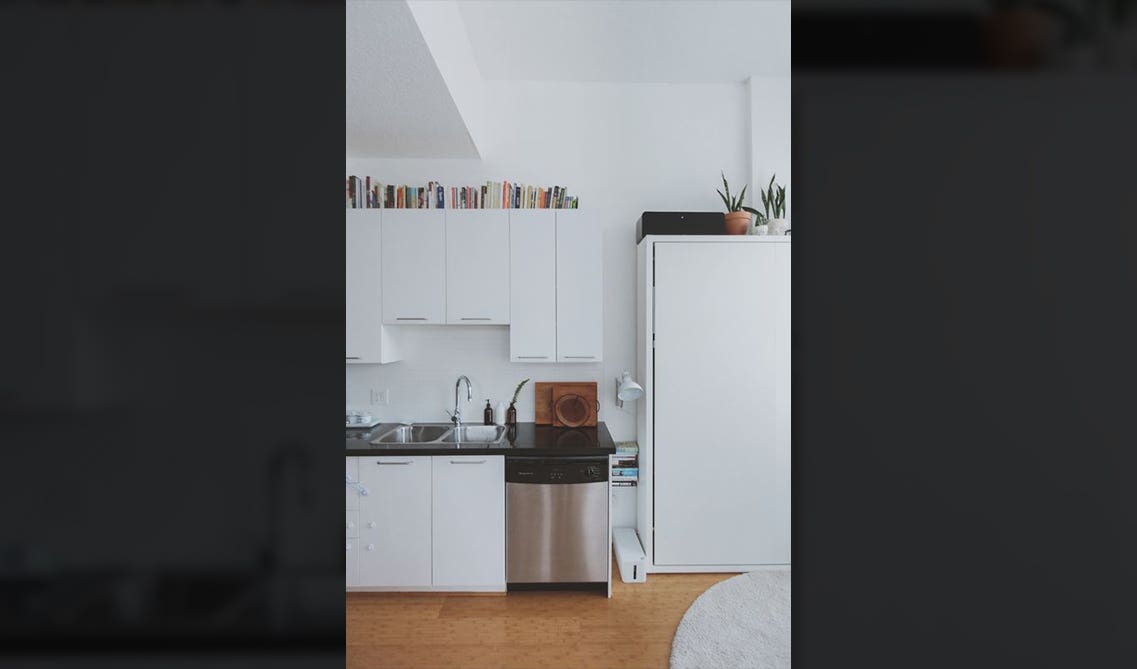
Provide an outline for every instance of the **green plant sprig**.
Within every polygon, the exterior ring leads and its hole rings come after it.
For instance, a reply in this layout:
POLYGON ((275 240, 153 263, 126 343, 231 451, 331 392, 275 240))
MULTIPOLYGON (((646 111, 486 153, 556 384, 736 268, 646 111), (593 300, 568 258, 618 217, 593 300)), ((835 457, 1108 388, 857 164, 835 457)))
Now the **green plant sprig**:
POLYGON ((730 195, 729 187, 726 179, 724 173, 720 171, 725 192, 723 190, 715 189, 729 212, 746 211, 752 214, 759 215, 761 213, 752 208, 743 205, 747 186, 744 185, 741 193, 735 198, 730 195))
POLYGON ((514 406, 518 398, 520 392, 522 388, 530 379, 527 378, 519 383, 516 388, 509 406, 512 407, 514 406))
POLYGON ((760 191, 764 212, 756 212, 759 221, 765 221, 771 219, 785 218, 785 187, 780 185, 775 189, 774 185, 775 173, 771 178, 765 191, 760 191))

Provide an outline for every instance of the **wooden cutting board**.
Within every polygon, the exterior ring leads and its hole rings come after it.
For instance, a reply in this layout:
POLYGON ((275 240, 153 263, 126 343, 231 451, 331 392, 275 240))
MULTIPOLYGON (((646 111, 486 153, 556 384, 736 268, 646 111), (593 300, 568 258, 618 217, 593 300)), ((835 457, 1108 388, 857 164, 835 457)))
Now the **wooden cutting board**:
MULTIPOLYGON (((582 397, 587 407, 587 414, 580 426, 596 426, 598 406, 597 399, 597 382, 559 382, 553 384, 551 408, 563 397, 570 395, 577 395, 582 397)), ((568 426, 561 421, 555 411, 552 411, 552 425, 564 427, 568 426)))
POLYGON ((535 390, 535 423, 539 425, 553 425, 553 398, 552 396, 554 383, 550 382, 535 382, 534 386, 535 390))

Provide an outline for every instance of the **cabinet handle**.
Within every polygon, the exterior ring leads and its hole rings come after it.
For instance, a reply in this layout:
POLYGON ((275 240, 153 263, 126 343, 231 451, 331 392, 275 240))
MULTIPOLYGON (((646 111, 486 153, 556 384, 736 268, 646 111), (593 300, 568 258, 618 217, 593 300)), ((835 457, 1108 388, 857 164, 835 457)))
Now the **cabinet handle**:
POLYGON ((350 473, 346 477, 346 484, 356 490, 360 496, 367 496, 369 493, 367 487, 351 478, 350 473))
POLYGON ((515 356, 519 359, 548 359, 548 356, 515 356))
POLYGON ((373 551, 375 547, 375 544, 372 543, 367 545, 367 550, 369 551, 373 551))
POLYGON ((358 360, 362 358, 358 356, 357 356, 346 356, 346 359, 349 360, 358 360))
POLYGON ((488 321, 493 319, 486 317, 461 317, 460 320, 467 321, 488 321))
POLYGON ((377 465, 410 465, 414 463, 411 461, 393 462, 389 462, 377 461, 377 465))
POLYGON ((450 464, 484 464, 487 460, 471 461, 460 461, 450 460, 450 464))
POLYGON ((367 527, 371 529, 375 528, 376 527, 376 523, 373 521, 372 521, 368 523, 367 527))
POLYGON ((405 321, 425 321, 429 319, 423 317, 396 317, 396 320, 405 321))
POLYGON ((587 356, 575 356, 567 355, 563 358, 570 359, 595 359, 596 356, 591 355, 587 356))

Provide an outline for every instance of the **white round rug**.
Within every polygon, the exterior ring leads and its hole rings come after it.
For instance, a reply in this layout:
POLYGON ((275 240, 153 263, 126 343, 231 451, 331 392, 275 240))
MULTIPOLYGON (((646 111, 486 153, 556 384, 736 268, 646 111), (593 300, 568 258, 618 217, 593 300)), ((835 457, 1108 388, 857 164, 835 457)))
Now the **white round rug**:
POLYGON ((790 622, 791 603, 790 592, 791 570, 779 569, 745 573, 714 585, 696 599, 684 615, 674 636, 670 660, 670 669, 790 669, 790 622))

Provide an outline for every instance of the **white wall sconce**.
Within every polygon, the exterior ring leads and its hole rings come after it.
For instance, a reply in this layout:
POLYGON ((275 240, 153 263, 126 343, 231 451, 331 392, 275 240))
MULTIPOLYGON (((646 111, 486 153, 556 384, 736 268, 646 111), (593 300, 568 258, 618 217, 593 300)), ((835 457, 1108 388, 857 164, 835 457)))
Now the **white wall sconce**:
POLYGON ((622 408, 625 401, 633 401, 641 399, 645 393, 642 386, 633 380, 629 372, 625 371, 622 376, 615 379, 616 385, 616 405, 622 408))

